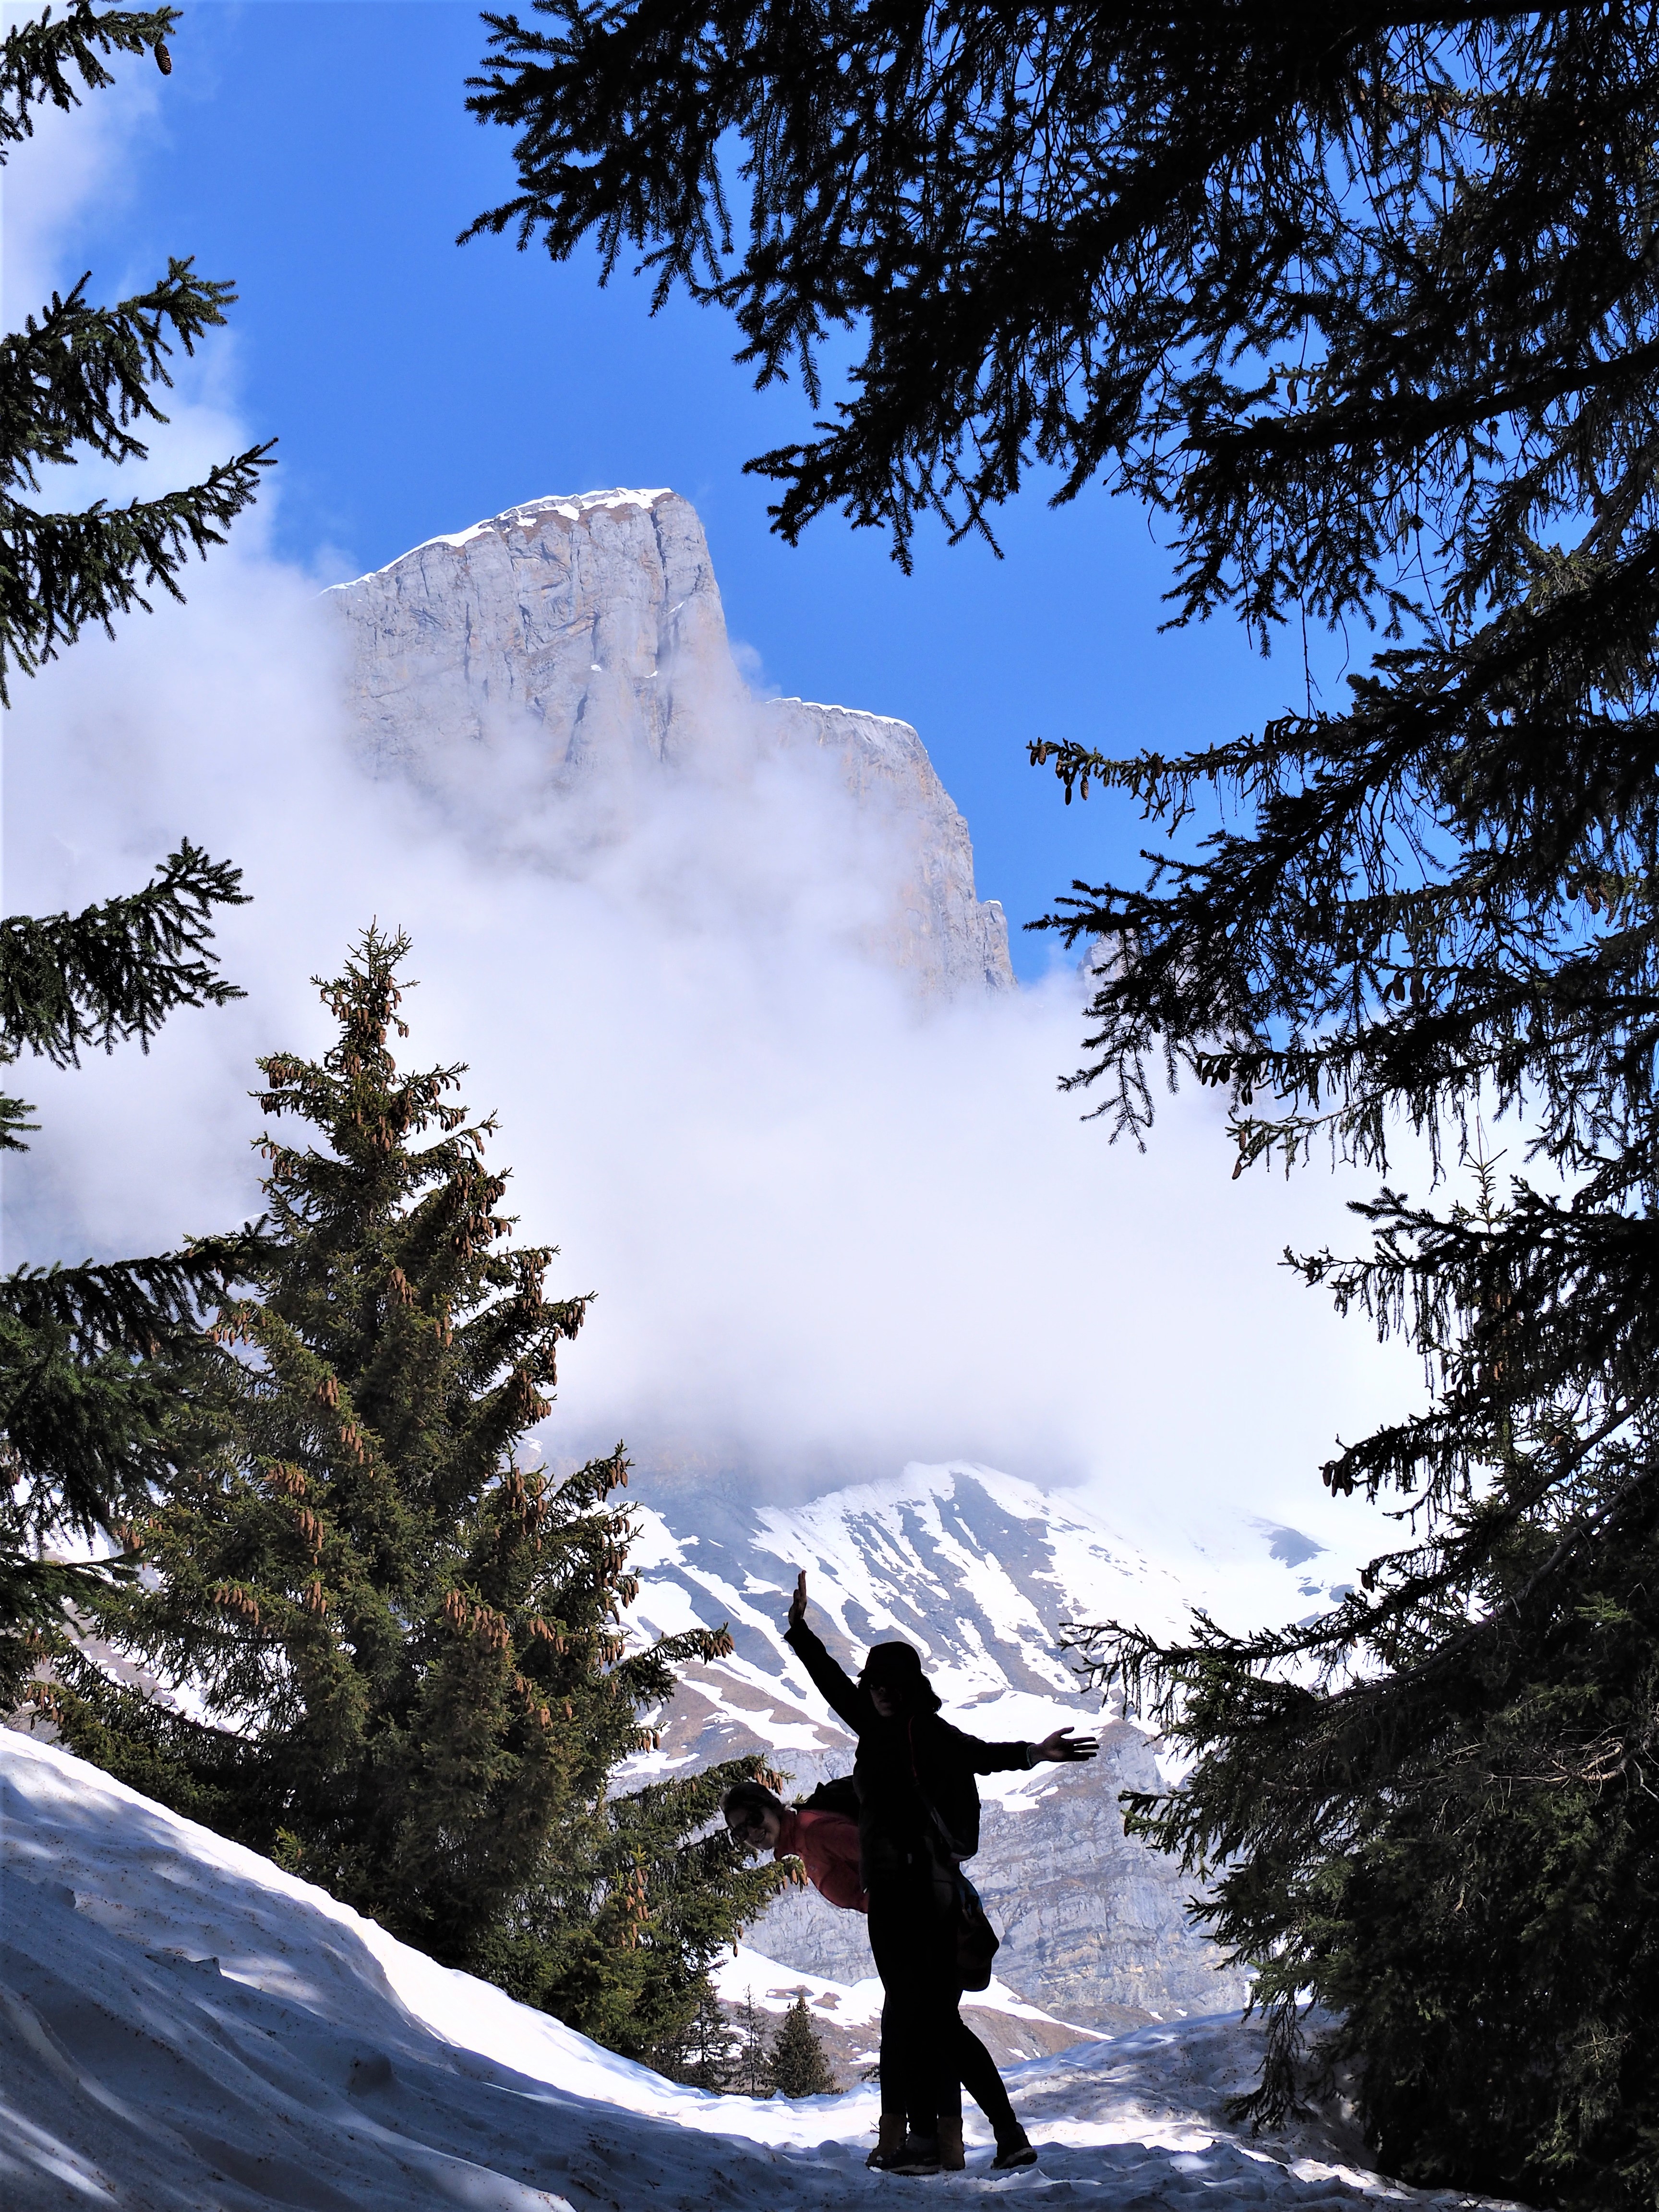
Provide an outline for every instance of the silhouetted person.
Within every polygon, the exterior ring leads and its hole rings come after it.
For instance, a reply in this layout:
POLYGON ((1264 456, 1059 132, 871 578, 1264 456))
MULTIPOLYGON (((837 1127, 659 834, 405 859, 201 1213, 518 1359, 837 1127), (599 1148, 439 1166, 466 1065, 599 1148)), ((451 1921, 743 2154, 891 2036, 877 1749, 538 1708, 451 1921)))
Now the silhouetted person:
POLYGON ((867 1897, 870 1942, 884 1993, 880 2061, 882 2105, 880 2139, 870 2163, 897 2172, 922 2173, 963 2166, 957 1866, 977 1850, 980 1809, 975 1775, 1094 1758, 1096 1741, 1059 1728, 1041 1743, 986 1743, 939 1718, 940 1701, 926 1679, 917 1651, 895 1641, 872 1647, 855 1683, 806 1626, 805 1574, 800 1571, 791 1602, 785 1637, 827 1702, 858 1737, 854 1778, 859 1800, 860 1874, 867 1897))

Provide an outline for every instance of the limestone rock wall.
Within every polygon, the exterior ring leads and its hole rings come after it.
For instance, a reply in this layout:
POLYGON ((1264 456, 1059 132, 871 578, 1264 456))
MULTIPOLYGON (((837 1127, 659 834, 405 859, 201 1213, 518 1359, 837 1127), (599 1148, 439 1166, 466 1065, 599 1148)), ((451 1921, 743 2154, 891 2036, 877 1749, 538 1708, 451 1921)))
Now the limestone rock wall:
POLYGON ((532 744, 535 771, 551 791, 601 800, 611 834, 625 834, 629 795, 643 780, 762 756, 769 747, 822 758, 879 842, 887 911, 865 935, 867 949, 937 993, 1012 986, 1001 906, 976 898, 969 833, 913 728, 878 716, 794 700, 753 702, 732 662, 722 605, 701 521, 688 501, 666 489, 595 492, 539 499, 414 549, 394 562, 326 595, 347 623, 349 699, 364 750, 377 770, 453 783, 464 748, 477 745, 477 773, 487 774, 487 740, 509 736, 532 744))
POLYGON ((352 700, 365 742, 378 763, 418 763, 434 749, 476 740, 508 720, 532 725, 542 738, 547 773, 556 781, 665 760, 697 742, 692 700, 729 665, 724 617, 701 526, 688 503, 668 492, 614 492, 533 501, 459 532, 428 540, 380 571, 335 588, 329 596, 350 622, 352 700))
MULTIPOLYGON (((1060 1771, 1036 1802, 1014 1808, 988 1802, 982 1808, 981 1849, 967 1867, 1001 1939, 995 1972, 1018 1995, 1066 2020, 1114 2033, 1149 2020, 1242 2008, 1249 1985, 1188 1922, 1184 1907, 1194 1886, 1173 1861, 1124 1836, 1118 1791, 1158 1787, 1152 1746, 1143 1732, 1120 1722, 1102 1729, 1102 1756, 1092 1767, 1060 1771)), ((758 1952, 802 1972, 854 1982, 875 1972, 862 1917, 831 1907, 815 1890, 791 1890, 775 1901, 744 1937, 758 1952)), ((839 1756, 785 1755, 794 1796, 830 1774, 850 1771, 852 1745, 839 1756)))
POLYGON ((1110 2032, 1146 2020, 1242 2008, 1249 1984, 1190 1924, 1185 1907, 1195 1885, 1176 1862, 1125 1836, 1117 1792, 1160 1787, 1151 1740, 1121 1721, 1102 1728, 1102 1757, 1092 1768, 1060 1769, 1035 1805, 1018 1809, 992 1804, 984 1808, 980 1851, 968 1867, 1003 1942, 997 1970, 1017 1990, 1042 1990, 1036 2001, 1061 2017, 1110 2032))
POLYGON ((966 822, 945 790, 916 731, 904 721, 789 697, 767 702, 764 724, 784 746, 811 750, 834 763, 846 789, 861 809, 884 816, 895 831, 894 848, 898 864, 896 896, 878 946, 894 964, 914 969, 928 988, 952 991, 972 984, 994 991, 1012 987, 1006 919, 1000 902, 977 900, 971 842, 966 822))

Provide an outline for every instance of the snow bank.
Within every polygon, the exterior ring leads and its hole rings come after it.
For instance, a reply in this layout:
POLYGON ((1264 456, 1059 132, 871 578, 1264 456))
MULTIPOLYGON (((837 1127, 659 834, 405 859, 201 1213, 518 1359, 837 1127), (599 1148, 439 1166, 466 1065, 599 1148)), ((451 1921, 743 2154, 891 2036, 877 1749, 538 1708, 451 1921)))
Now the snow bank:
MULTIPOLYGON (((751 1997, 757 2009, 781 2016, 802 1993, 811 2006, 832 2017, 839 2026, 878 2031, 884 2001, 881 1983, 873 1976, 848 1984, 800 1970, 739 1943, 716 1968, 713 1977, 720 1997, 735 2004, 751 1997)), ((994 1976, 985 1990, 974 1992, 968 2001, 975 2008, 1066 2031, 1077 2042, 1111 2040, 1096 2030, 1060 2021, 1054 2014, 1025 2002, 994 1976)))
POLYGON ((1255 2068, 1255 2033, 1230 2021, 1189 2022, 1071 2051, 1017 2069, 1010 2082, 1042 2154, 1037 2168, 993 2178, 981 2148, 965 2175, 926 2185, 866 2172, 863 2162, 875 2118, 875 2093, 766 2104, 678 2088, 465 1975, 441 1969, 314 1887, 161 1808, 55 1747, 0 1731, 0 2197, 9 2212, 108 2206, 124 2212, 261 2212, 277 2205, 323 2212, 529 2212, 791 2206, 854 2212, 923 2187, 1042 2197, 1044 2207, 1348 2206, 1368 2196, 1449 2206, 1469 2199, 1403 2191, 1349 2165, 1331 2139, 1310 2133, 1252 2143, 1221 2124, 1221 2102, 1255 2068))

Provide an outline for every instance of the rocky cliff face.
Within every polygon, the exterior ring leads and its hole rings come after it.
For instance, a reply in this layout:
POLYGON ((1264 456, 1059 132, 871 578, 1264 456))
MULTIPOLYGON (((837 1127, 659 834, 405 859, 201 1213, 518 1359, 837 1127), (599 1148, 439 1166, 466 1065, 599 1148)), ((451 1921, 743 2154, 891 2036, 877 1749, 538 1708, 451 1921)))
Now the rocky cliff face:
POLYGON ((378 770, 453 784, 459 774, 486 773, 492 741, 529 739, 544 788, 589 809, 599 835, 625 836, 630 804, 665 775, 725 770, 775 753, 822 762, 832 775, 801 785, 805 803, 824 803, 837 788, 851 802, 878 852, 886 911, 863 935, 866 949, 935 992, 1009 988, 1012 981, 1001 906, 976 898, 969 834, 912 727, 874 715, 791 699, 752 701, 735 671, 704 532, 691 505, 670 490, 617 490, 541 499, 417 547, 386 568, 328 594, 348 626, 349 696, 365 751, 378 770))
MULTIPOLYGON (((1078 1723, 1101 1735, 1101 1757, 1090 1767, 1048 1770, 1037 1786, 1005 1802, 988 1796, 983 1807, 980 1850, 967 1867, 1002 1941, 994 1965, 998 1978, 1025 2000, 1066 2021, 1111 2033, 1160 2020, 1243 2008, 1248 1986, 1191 1928, 1183 1909, 1194 1885, 1171 1862, 1125 1835, 1117 1801, 1120 1790, 1159 1787, 1154 1742, 1138 1728, 1092 1713, 1078 1723)), ((756 1950, 788 1966, 837 1981, 855 1982, 875 1971, 861 1916, 836 1910, 808 1887, 786 1893, 744 1936, 756 1950)), ((817 1779, 852 1771, 853 1745, 846 1740, 825 1756, 781 1753, 791 1797, 805 1794, 817 1779)), ((952 1711, 951 1717, 971 1732, 982 1732, 975 1715, 952 1711)))
MULTIPOLYGON (((1075 1502, 979 1467, 912 1468, 896 1480, 835 1492, 793 1510, 759 1505, 704 1477, 645 1476, 636 1623, 652 1632, 728 1623, 736 1645, 731 1659, 690 1671, 664 1722, 663 1747, 641 1771, 702 1765, 760 1747, 792 1776, 793 1795, 852 1768, 853 1747, 781 1639, 795 1569, 807 1570, 814 1626, 849 1668, 870 1642, 898 1635, 918 1645, 952 1721, 989 1741, 1033 1740, 1065 1723, 1102 1733, 1102 1758, 1091 1766, 1052 1767, 987 1779, 981 1850, 969 1868, 1004 1940, 997 1972, 1024 1999, 1065 2019, 1111 2031, 1145 2019, 1223 2010, 1243 2003, 1246 1984, 1193 1929, 1183 1910, 1193 1885, 1172 1862, 1124 1835, 1118 1791, 1158 1787, 1158 1744, 1141 1729, 1102 1716, 1057 1649, 1062 1622, 1119 1617, 1172 1630, 1209 1590, 1188 1590, 1075 1502)), ((759 1953, 805 1972, 851 1983, 872 1972, 861 1918, 831 1908, 810 1890, 782 1898, 747 1937, 759 1953)), ((1310 1564, 1318 1547, 1262 1524, 1261 1567, 1283 1579, 1283 1613, 1331 1595, 1310 1564)))

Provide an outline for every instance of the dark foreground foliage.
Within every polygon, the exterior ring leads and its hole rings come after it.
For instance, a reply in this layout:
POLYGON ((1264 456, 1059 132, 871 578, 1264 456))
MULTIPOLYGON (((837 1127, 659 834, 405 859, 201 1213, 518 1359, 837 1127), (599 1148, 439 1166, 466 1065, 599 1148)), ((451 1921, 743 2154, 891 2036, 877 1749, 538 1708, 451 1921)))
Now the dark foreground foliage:
MULTIPOLYGON (((173 381, 167 364, 176 345, 190 354, 236 297, 229 283, 196 276, 191 260, 172 258, 165 278, 108 309, 88 302, 85 276, 0 341, 0 706, 8 702, 8 671, 32 673, 89 623, 112 631, 115 614, 150 605, 143 592, 155 586, 180 599, 175 572, 222 539, 224 529, 252 500, 271 447, 262 444, 216 465, 200 484, 112 508, 100 501, 75 512, 44 513, 34 504, 42 466, 72 465, 82 448, 118 465, 147 456, 135 425, 166 422, 154 394, 173 381)), ((114 82, 104 63, 115 54, 152 54, 170 72, 166 39, 180 18, 177 9, 95 13, 88 5, 71 5, 55 21, 52 10, 12 27, 0 45, 0 157, 33 132, 31 110, 46 100, 65 112, 80 104, 77 88, 100 89, 114 82)))
POLYGON ((1195 1757, 1182 1790, 1139 1811, 1158 1839, 1220 1878, 1208 1918, 1223 1943, 1258 1965, 1275 2033, 1258 2112, 1291 2096, 1298 1989, 1337 2007, 1376 2154, 1397 2173, 1601 2211, 1659 2200, 1659 1993, 1650 1934, 1656 1796, 1659 977, 1659 17, 1627 0, 1583 10, 1182 4, 1030 8, 842 0, 809 11, 732 0, 549 0, 529 16, 497 15, 474 108, 515 131, 520 190, 484 221, 563 258, 586 238, 732 312, 761 379, 811 363, 838 323, 864 345, 847 398, 811 441, 762 457, 786 536, 835 506, 907 549, 921 515, 973 529, 1040 463, 1068 497, 1100 478, 1147 501, 1174 545, 1176 620, 1230 608, 1262 642, 1328 621, 1380 647, 1344 690, 1255 732, 1172 759, 1039 740, 1068 796, 1119 793, 1154 827, 1146 879, 1077 886, 1050 923, 1098 955, 1082 1090, 1121 1133, 1144 1134, 1160 1075, 1224 1091, 1238 1170, 1328 1146, 1387 1175, 1389 1136, 1403 1123, 1441 1159, 1486 1162, 1462 1207, 1382 1194, 1368 1261, 1303 1257, 1306 1278, 1420 1346, 1436 1387, 1430 1410, 1340 1450, 1325 1480, 1403 1507, 1402 1545, 1329 1620, 1254 1638, 1202 1621, 1176 1646, 1109 1624, 1082 1638, 1103 1679, 1145 1698, 1195 1757), (1492 1171, 1493 1116, 1509 1109, 1507 1180, 1492 1171))
MULTIPOLYGON (((88 301, 85 277, 0 341, 0 707, 16 673, 31 676, 91 623, 112 633, 116 615, 148 605, 154 586, 181 598, 177 575, 252 501, 270 448, 257 447, 215 467, 203 482, 145 501, 52 513, 39 505, 43 469, 72 467, 83 452, 118 464, 146 457, 138 427, 166 422, 155 396, 170 384, 169 359, 222 323, 234 292, 175 258, 159 283, 108 309, 88 301)), ((62 1564, 52 1553, 70 1539, 107 1540, 172 1465, 170 1413, 197 1389, 201 1320, 245 1255, 246 1240, 204 1242, 162 1258, 94 1267, 21 1269, 0 1279, 0 1713, 12 1707, 69 1600, 95 1591, 117 1568, 62 1564)), ((216 910, 243 902, 238 871, 184 842, 143 889, 69 915, 7 917, 0 926, 0 1071, 27 1054, 72 1066, 83 1049, 136 1039, 145 1048, 171 1012, 235 997, 210 949, 216 910)), ((13 25, 0 43, 0 163, 33 131, 33 111, 47 102, 65 112, 112 81, 107 61, 151 55, 166 74, 175 9, 104 11, 78 5, 13 25)), ((21 1098, 0 1095, 0 1151, 22 1149, 32 1109, 21 1098)))
POLYGON ((459 1068, 400 1073, 392 1050, 405 942, 369 931, 342 976, 322 987, 338 1036, 320 1063, 280 1053, 261 1062, 266 1115, 302 1125, 297 1145, 273 1126, 264 1141, 270 1232, 246 1274, 251 1291, 219 1308, 214 1381, 180 1417, 191 1444, 131 1537, 150 1586, 112 1592, 96 1607, 99 1632, 126 1659, 196 1689, 210 1717, 198 1721, 118 1682, 96 1650, 64 1653, 47 1705, 75 1747, 149 1794, 278 1859, 447 1963, 483 1975, 618 2050, 647 2058, 675 2043, 706 2000, 705 1966, 785 1880, 781 1869, 744 1867, 722 1830, 702 1838, 725 1785, 757 1770, 754 1759, 619 1794, 617 1766, 652 1741, 642 1717, 672 1695, 679 1664, 730 1649, 724 1633, 697 1631, 634 1647, 624 1632, 634 1518, 613 1495, 629 1479, 622 1449, 558 1480, 535 1467, 523 1439, 549 1413, 559 1349, 580 1329, 587 1301, 547 1297, 552 1249, 513 1244, 502 1175, 484 1164, 492 1121, 473 1121, 453 1098, 459 1068))

